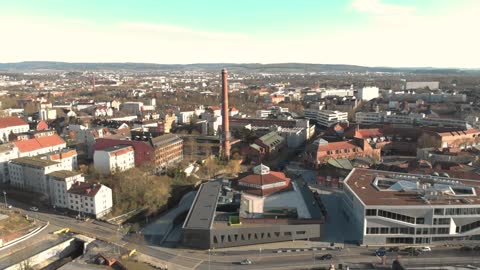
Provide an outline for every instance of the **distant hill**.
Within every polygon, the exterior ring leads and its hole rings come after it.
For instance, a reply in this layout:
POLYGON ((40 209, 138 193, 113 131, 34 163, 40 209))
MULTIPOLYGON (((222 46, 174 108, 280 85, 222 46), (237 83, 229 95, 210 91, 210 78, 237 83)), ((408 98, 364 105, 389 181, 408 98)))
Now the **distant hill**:
POLYGON ((333 64, 317 64, 295 63, 262 64, 252 63, 245 64, 219 63, 177 64, 126 63, 77 63, 44 61, 27 61, 29 62, 5 63, 0 63, 0 70, 17 72, 26 71, 73 71, 86 70, 135 71, 141 72, 152 71, 183 70, 195 70, 214 71, 223 68, 227 68, 236 72, 278 73, 297 73, 320 72, 400 72, 423 73, 463 73, 469 71, 461 69, 446 69, 426 67, 416 68, 369 67, 364 66, 333 64))

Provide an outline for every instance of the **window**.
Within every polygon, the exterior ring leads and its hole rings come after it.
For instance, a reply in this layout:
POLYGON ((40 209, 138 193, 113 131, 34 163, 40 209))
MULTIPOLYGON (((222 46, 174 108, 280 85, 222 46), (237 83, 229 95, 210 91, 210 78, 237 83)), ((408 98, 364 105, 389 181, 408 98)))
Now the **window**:
POLYGON ((376 216, 377 214, 377 209, 367 209, 366 212, 366 216, 376 216))

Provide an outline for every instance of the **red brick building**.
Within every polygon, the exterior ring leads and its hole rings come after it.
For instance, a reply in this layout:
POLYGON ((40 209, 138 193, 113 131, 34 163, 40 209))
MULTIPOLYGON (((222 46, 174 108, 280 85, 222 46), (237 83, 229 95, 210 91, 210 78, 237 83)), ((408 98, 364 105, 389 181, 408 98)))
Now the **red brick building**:
POLYGON ((129 145, 133 147, 135 154, 134 153, 135 161, 135 166, 140 166, 146 164, 153 163, 155 157, 155 153, 153 148, 149 142, 139 141, 124 140, 103 138, 99 138, 94 145, 93 150, 101 150, 118 145, 129 145))

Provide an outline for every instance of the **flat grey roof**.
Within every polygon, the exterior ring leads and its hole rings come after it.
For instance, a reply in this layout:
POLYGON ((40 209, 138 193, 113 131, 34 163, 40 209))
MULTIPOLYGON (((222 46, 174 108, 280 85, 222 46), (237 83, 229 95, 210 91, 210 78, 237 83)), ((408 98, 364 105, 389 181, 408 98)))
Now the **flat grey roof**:
POLYGON ((183 227, 185 229, 210 229, 215 216, 216 208, 222 185, 219 181, 213 181, 202 184, 196 196, 186 220, 183 227))

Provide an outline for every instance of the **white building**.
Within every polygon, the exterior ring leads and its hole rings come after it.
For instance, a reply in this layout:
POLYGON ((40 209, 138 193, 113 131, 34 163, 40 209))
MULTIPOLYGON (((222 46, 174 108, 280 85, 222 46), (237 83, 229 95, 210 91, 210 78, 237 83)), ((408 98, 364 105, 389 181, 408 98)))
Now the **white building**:
MULTIPOLYGON (((343 211, 350 217, 352 230, 358 234, 361 244, 366 245, 377 245, 381 246, 399 244, 411 245, 416 244, 423 245, 436 242, 472 240, 480 236, 480 195, 476 192, 480 191, 480 184, 479 180, 459 179, 453 178, 447 175, 443 177, 426 175, 420 175, 362 169, 354 168, 344 181, 343 211)), ((472 177, 479 177, 475 174, 471 174, 472 177)))
POLYGON ((427 87, 431 90, 438 90, 439 88, 439 82, 437 81, 432 81, 428 82, 406 82, 405 89, 409 90, 410 89, 423 89, 427 87))
POLYGON ((352 89, 320 89, 318 92, 319 97, 322 98, 328 97, 331 96, 345 97, 346 96, 354 96, 354 90, 352 89))
POLYGON ((22 157, 11 160, 8 166, 10 181, 10 185, 25 191, 37 192, 49 195, 49 189, 47 175, 48 174, 55 171, 61 170, 61 166, 59 162, 47 160, 36 157, 22 157))
POLYGON ((379 88, 377 87, 363 87, 358 90, 358 94, 357 97, 359 100, 368 101, 379 97, 379 88))
POLYGON ((11 160, 19 157, 18 149, 13 143, 10 143, 6 144, 1 144, 0 147, 0 183, 5 183, 9 181, 9 179, 8 162, 11 160))
POLYGON ((62 170, 73 171, 78 169, 78 155, 76 150, 74 149, 65 148, 60 150, 48 153, 41 155, 37 156, 43 159, 59 162, 62 170))
POLYGON ((39 111, 40 119, 43 120, 55 120, 57 117, 57 113, 56 109, 54 109, 46 107, 47 108, 41 108, 39 111))
POLYGON ((15 133, 13 134, 28 132, 29 130, 29 126, 27 122, 20 118, 11 116, 12 117, 6 117, 0 118, 0 142, 8 142, 8 137, 11 133, 15 133))
POLYGON ((127 170, 135 166, 134 154, 134 150, 132 146, 123 146, 120 145, 112 147, 106 148, 102 150, 96 150, 94 153, 94 165, 96 172, 97 172, 103 175, 107 175, 127 170))
POLYGON ((305 118, 309 119, 314 120, 320 125, 325 127, 329 127, 340 122, 344 122, 348 121, 348 114, 349 113, 345 112, 326 110, 305 109, 304 114, 305 114, 305 118))
POLYGON ((50 194, 50 201, 53 206, 63 208, 69 208, 69 200, 67 192, 71 188, 74 183, 79 182, 85 182, 85 180, 81 173, 72 171, 64 170, 59 170, 61 171, 56 171, 48 174, 48 178, 50 194))
POLYGON ((74 211, 78 211, 79 214, 83 216, 86 215, 91 215, 96 218, 100 218, 104 216, 109 213, 112 209, 113 204, 112 195, 112 190, 108 187, 104 185, 97 183, 75 182, 67 192, 68 196, 68 208, 74 211))

